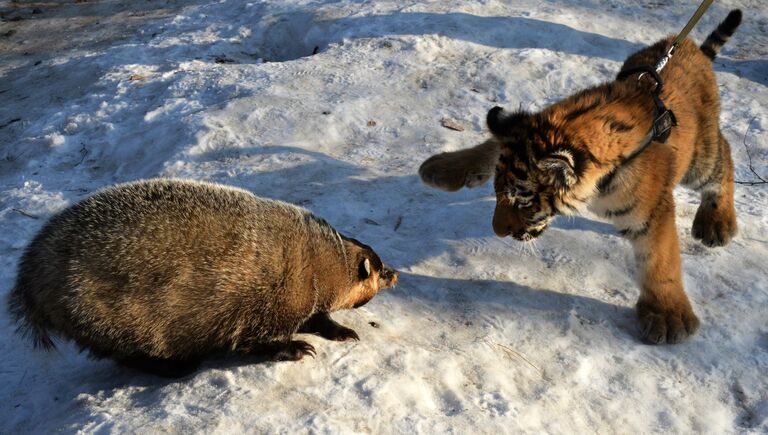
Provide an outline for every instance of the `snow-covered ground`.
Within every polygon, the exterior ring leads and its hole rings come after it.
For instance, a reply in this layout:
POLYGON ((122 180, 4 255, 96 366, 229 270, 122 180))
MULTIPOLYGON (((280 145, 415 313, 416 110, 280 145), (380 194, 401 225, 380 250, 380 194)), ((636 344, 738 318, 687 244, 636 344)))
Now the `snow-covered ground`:
MULTIPOLYGON (((296 363, 259 363, 239 357, 211 359, 193 376, 171 382, 121 369, 109 361, 93 361, 67 344, 47 356, 16 335, 5 308, 0 315, 0 433, 92 432, 315 433, 497 433, 501 432, 604 433, 665 432, 766 433, 768 423, 768 186, 736 185, 740 234, 727 248, 710 250, 693 241, 689 233, 698 202, 695 194, 679 189, 677 213, 687 291, 703 324, 699 333, 684 345, 655 347, 639 343, 633 307, 638 292, 631 247, 607 224, 590 217, 557 220, 532 250, 492 234, 492 186, 450 194, 426 188, 415 174, 420 162, 433 153, 472 146, 485 138, 484 116, 492 105, 538 109, 584 87, 611 79, 627 55, 667 34, 679 31, 699 1, 522 0, 378 1, 331 0, 105 1, 77 2, 0 1, 0 291, 2 297, 11 289, 20 252, 49 215, 105 185, 152 176, 187 177, 225 183, 305 206, 347 234, 374 246, 385 261, 402 271, 399 287, 383 292, 365 307, 334 316, 360 333, 361 342, 336 344, 308 335, 319 355, 296 363), (447 117, 465 126, 461 133, 440 126, 447 117)), ((762 0, 716 1, 691 36, 700 42, 734 6, 745 10, 745 21, 714 64, 722 95, 722 127, 732 146, 738 180, 753 180, 745 148, 749 148, 756 172, 768 177, 768 10, 762 0)))

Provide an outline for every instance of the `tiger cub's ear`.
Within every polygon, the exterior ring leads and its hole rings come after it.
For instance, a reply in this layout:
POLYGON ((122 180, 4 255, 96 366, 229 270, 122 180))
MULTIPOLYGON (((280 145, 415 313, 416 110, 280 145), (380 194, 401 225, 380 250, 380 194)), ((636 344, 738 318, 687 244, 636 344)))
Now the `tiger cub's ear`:
POLYGON ((565 190, 571 187, 576 183, 578 179, 573 166, 573 160, 571 154, 567 151, 558 151, 540 160, 537 165, 542 172, 542 181, 559 189, 565 190))
POLYGON ((529 115, 525 112, 520 111, 520 112, 509 113, 497 105, 488 112, 486 120, 489 129, 495 136, 510 136, 515 127, 522 128, 526 119, 529 115))

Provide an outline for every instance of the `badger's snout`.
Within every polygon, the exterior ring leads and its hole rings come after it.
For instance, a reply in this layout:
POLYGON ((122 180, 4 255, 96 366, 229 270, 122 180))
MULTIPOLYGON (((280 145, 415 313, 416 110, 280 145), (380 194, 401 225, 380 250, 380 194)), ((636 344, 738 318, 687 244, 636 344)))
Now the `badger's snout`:
POLYGON ((396 285, 399 277, 399 272, 386 266, 385 265, 380 273, 379 280, 379 289, 392 287, 396 285))

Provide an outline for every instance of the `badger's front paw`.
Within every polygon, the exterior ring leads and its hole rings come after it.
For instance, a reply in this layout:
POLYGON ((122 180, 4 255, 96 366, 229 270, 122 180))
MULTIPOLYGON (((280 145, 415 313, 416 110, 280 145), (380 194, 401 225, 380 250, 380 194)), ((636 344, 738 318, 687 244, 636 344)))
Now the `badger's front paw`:
POLYGON ((305 356, 310 356, 314 358, 316 354, 314 347, 310 344, 304 341, 298 340, 294 340, 279 345, 275 348, 275 352, 272 358, 276 361, 296 361, 300 360, 305 356))
POLYGON ((699 326, 699 321, 688 302, 676 304, 671 306, 662 306, 658 304, 639 301, 637 305, 637 312, 639 320, 641 337, 648 344, 661 344, 666 343, 673 344, 682 342, 697 331, 699 326))
POLYGON ((355 331, 340 324, 333 320, 327 312, 321 312, 315 314, 305 321, 303 325, 299 328, 299 332, 311 333, 316 334, 328 340, 340 341, 359 340, 359 337, 355 331))

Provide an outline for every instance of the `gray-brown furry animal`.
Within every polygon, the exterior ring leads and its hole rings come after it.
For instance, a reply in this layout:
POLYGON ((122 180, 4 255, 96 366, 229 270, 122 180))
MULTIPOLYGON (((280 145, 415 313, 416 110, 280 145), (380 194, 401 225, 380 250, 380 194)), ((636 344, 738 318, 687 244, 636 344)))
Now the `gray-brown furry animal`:
POLYGON ((383 289, 396 284, 398 273, 384 265, 372 248, 338 233, 324 220, 299 207, 277 201, 259 198, 242 189, 208 183, 167 179, 156 179, 116 185, 101 191, 53 216, 28 246, 20 262, 17 280, 9 299, 10 309, 20 324, 19 329, 31 336, 38 347, 53 348, 52 334, 71 339, 97 357, 110 357, 121 363, 163 376, 179 376, 193 371, 202 357, 220 351, 244 354, 266 354, 278 360, 298 360, 315 352, 311 344, 291 338, 295 332, 315 333, 330 340, 359 340, 357 333, 331 320, 329 312, 361 306, 383 289))

